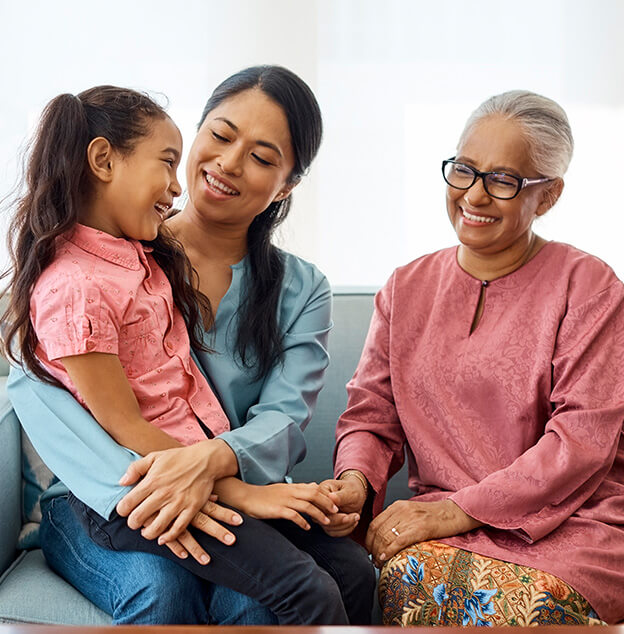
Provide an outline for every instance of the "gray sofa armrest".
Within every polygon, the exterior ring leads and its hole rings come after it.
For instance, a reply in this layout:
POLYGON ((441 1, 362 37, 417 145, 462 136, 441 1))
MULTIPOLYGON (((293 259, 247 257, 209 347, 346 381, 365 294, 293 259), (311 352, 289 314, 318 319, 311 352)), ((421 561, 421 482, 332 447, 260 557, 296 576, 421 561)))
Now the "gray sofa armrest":
POLYGON ((22 489, 21 462, 21 446, 19 422, 8 399, 6 391, 6 377, 0 377, 0 481, 3 490, 0 496, 0 576, 17 557, 17 540, 21 525, 21 493, 22 489))

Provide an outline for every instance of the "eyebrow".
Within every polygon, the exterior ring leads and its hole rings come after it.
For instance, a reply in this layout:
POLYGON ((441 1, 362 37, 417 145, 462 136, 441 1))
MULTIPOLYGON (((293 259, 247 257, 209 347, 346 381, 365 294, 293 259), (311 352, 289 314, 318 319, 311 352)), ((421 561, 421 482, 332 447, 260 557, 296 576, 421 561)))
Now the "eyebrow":
POLYGON ((176 159, 179 159, 180 155, 180 153, 176 148, 170 147, 165 148, 161 151, 164 153, 169 153, 173 154, 176 159))
MULTIPOLYGON (((270 142, 261 140, 257 140, 254 142, 258 145, 271 149, 277 153, 281 157, 283 157, 282 153, 278 147, 274 144, 270 142)), ((222 121, 231 128, 234 132, 239 133, 239 128, 235 124, 226 118, 222 117, 216 117, 215 120, 222 121)))

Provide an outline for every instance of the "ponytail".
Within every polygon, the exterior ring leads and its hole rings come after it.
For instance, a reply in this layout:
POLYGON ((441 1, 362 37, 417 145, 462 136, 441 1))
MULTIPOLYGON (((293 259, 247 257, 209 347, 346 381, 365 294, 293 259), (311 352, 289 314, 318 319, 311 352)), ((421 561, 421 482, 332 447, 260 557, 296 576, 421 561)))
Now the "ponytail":
POLYGON ((56 238, 70 229, 78 220, 81 199, 85 186, 86 150, 90 140, 86 114, 80 99, 70 94, 62 94, 51 101, 45 108, 30 149, 25 176, 25 194, 18 200, 16 213, 9 227, 8 236, 13 275, 8 291, 11 293, 8 307, 1 320, 7 326, 3 344, 5 356, 17 363, 21 361, 41 379, 51 383, 49 375, 41 367, 35 357, 36 337, 30 321, 30 294, 37 279, 54 258, 56 238), (17 349, 12 343, 17 336, 17 349))

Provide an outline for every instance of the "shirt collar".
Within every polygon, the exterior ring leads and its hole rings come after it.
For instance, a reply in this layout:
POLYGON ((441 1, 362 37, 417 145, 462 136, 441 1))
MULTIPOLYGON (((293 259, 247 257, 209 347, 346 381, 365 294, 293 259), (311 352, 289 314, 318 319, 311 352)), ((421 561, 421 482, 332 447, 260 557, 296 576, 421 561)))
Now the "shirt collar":
POLYGON ((131 270, 139 270, 142 266, 141 261, 143 253, 152 251, 151 247, 145 246, 139 241, 122 238, 117 238, 105 232, 78 223, 62 237, 82 249, 107 261, 131 270))

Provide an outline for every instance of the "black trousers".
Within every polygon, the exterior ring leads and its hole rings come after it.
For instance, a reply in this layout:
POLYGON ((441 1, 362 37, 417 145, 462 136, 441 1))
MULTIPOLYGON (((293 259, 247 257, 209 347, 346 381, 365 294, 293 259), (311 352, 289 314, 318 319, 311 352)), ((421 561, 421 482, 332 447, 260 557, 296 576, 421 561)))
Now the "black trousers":
POLYGON ((349 538, 334 538, 327 535, 321 527, 310 521, 311 529, 306 532, 288 520, 258 520, 237 511, 244 519, 239 527, 227 526, 236 536, 235 545, 228 546, 192 527, 188 529, 211 557, 210 564, 201 565, 191 557, 179 559, 165 546, 158 545, 157 541, 144 539, 139 531, 128 528, 125 518, 116 514, 108 521, 70 494, 69 503, 81 524, 96 543, 111 550, 148 552, 170 559, 207 581, 230 588, 253 598, 273 611, 281 624, 365 625, 370 623, 376 583, 375 571, 364 549, 349 538))

